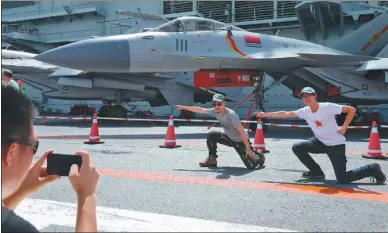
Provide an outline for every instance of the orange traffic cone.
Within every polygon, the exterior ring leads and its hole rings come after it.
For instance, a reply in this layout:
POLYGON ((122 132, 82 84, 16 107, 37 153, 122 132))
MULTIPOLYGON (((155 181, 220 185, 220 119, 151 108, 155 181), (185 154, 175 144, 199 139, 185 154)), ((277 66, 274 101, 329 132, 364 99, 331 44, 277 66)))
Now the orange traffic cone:
POLYGON ((91 130, 90 132, 89 141, 84 142, 84 144, 101 144, 105 142, 101 141, 100 141, 98 125, 97 118, 97 114, 94 114, 93 119, 91 130))
POLYGON ((369 140, 368 151, 366 155, 362 155, 363 158, 378 159, 384 159, 382 160, 388 159, 388 157, 387 156, 383 156, 381 148, 379 135, 376 121, 373 121, 372 126, 371 132, 369 140))
POLYGON ((173 117, 171 114, 169 121, 164 145, 161 145, 158 147, 163 148, 177 148, 182 146, 180 145, 176 145, 175 131, 174 128, 173 117))
POLYGON ((264 136, 263 133, 262 126, 262 122, 260 118, 258 120, 257 127, 254 140, 253 149, 256 151, 260 150, 264 153, 269 153, 270 151, 265 148, 264 136))

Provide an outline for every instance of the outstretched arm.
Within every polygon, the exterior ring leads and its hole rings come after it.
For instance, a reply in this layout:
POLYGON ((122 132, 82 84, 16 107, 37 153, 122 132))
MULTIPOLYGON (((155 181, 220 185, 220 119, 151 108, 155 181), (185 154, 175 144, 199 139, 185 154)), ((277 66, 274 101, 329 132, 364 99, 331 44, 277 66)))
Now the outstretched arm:
POLYGON ((211 110, 213 109, 208 109, 200 107, 192 106, 188 106, 176 105, 175 107, 179 110, 185 110, 197 113, 204 114, 211 114, 211 110))
POLYGON ((295 111, 279 111, 277 112, 256 112, 254 113, 257 117, 262 118, 266 117, 271 118, 288 118, 297 117, 297 115, 295 111))

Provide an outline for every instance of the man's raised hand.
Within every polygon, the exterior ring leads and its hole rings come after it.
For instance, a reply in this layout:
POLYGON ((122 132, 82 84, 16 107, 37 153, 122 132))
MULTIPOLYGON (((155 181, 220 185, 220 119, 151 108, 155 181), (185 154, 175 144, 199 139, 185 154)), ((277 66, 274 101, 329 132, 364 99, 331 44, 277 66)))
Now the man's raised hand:
POLYGON ((174 106, 179 110, 184 110, 185 108, 185 106, 179 105, 174 106))
POLYGON ((255 117, 262 118, 266 117, 266 113, 264 112, 254 112, 254 116, 255 115, 257 116, 255 117))

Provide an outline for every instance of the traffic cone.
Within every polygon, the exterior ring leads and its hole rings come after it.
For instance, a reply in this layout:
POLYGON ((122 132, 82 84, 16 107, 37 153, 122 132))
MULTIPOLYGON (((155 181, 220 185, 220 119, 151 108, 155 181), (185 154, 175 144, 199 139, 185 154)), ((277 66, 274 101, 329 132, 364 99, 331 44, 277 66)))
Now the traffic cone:
POLYGON ((84 142, 84 144, 102 144, 105 142, 101 141, 100 141, 98 125, 97 118, 97 114, 94 114, 92 124, 91 130, 90 132, 89 141, 84 142))
POLYGON ((379 135, 376 121, 373 121, 369 140, 368 151, 366 155, 364 154, 361 156, 364 158, 377 159, 381 159, 385 160, 388 159, 388 157, 387 156, 383 156, 381 148, 379 135))
POLYGON ((254 140, 253 148, 255 151, 260 150, 264 153, 269 153, 270 151, 265 148, 264 135, 263 136, 262 122, 260 118, 258 120, 257 127, 254 140))
POLYGON ((169 149, 181 147, 181 145, 176 145, 175 131, 174 128, 173 117, 171 114, 169 121, 164 145, 161 145, 158 147, 163 148, 171 148, 169 149))

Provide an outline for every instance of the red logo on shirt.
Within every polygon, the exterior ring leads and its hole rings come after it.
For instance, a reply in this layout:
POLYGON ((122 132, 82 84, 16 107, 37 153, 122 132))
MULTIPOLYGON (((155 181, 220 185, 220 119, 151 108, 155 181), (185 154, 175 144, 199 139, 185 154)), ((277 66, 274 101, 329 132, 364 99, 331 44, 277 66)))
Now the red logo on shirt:
POLYGON ((322 122, 318 121, 315 121, 316 127, 322 127, 322 122))

